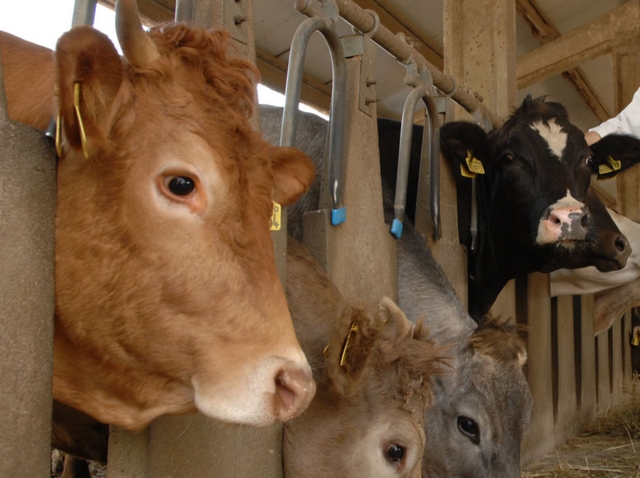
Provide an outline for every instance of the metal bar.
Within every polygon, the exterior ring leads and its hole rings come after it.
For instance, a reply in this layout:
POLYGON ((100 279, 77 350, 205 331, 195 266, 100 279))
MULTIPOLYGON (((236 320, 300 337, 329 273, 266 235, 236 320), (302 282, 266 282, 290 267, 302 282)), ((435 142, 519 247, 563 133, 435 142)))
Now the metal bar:
POLYGON ((328 160, 329 188, 333 204, 331 219, 332 225, 338 225, 345 221, 346 213, 343 203, 343 193, 342 180, 346 118, 345 106, 346 102, 346 65, 342 44, 334 28, 334 21, 316 9, 314 3, 301 1, 296 4, 296 8, 311 17, 301 24, 296 31, 292 40, 285 95, 285 105, 283 114, 280 145, 285 146, 295 146, 296 130, 296 119, 300 97, 304 59, 308 42, 312 34, 317 31, 322 34, 329 48, 332 62, 332 90, 330 114, 330 139, 328 160))
POLYGON ((96 8, 97 4, 97 0, 76 0, 74 5, 74 9, 72 19, 72 27, 86 25, 93 25, 95 17, 96 8))
MULTIPOLYGON (((499 128, 504 121, 492 112, 477 98, 475 93, 459 84, 457 86, 453 78, 444 74, 437 68, 428 62, 421 54, 399 39, 385 27, 381 25, 371 37, 378 45, 397 58, 399 62, 404 62, 413 57, 419 67, 427 69, 433 77, 434 85, 440 90, 451 97, 469 112, 480 111, 484 117, 489 118, 494 129, 499 128)), ((362 32, 369 32, 374 26, 374 18, 350 0, 335 0, 342 18, 362 32)))
MULTIPOLYGON (((413 126, 413 120, 418 102, 421 98, 425 106, 425 113, 428 120, 427 124, 429 137, 430 202, 430 211, 434 226, 434 239, 439 240, 441 236, 440 205, 439 158, 439 138, 437 120, 438 112, 434 101, 424 85, 414 87, 405 102, 402 116, 396 185, 396 192, 394 202, 394 218, 391 228, 391 232, 394 237, 400 238, 403 228, 402 224, 406 207, 406 195, 407 189, 413 126)), ((421 155, 421 168, 424 156, 424 151, 421 155)))

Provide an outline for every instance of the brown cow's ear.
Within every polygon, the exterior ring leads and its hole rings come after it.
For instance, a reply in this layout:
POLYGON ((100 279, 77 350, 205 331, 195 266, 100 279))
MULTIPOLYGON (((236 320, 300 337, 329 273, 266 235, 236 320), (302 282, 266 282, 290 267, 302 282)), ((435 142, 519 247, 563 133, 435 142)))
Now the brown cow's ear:
POLYGON ((88 158, 106 146, 106 141, 112 125, 111 110, 123 79, 123 64, 114 46, 107 36, 90 27, 77 27, 63 35, 58 41, 55 54, 56 60, 56 81, 62 138, 65 146, 84 153, 88 158))
POLYGON ((274 179, 273 199, 278 203, 284 205, 289 205, 293 203, 308 190, 314 180, 315 174, 315 166, 309 157, 297 149, 289 147, 271 147, 274 148, 272 159, 272 168, 274 179))
POLYGON ((341 321, 347 328, 340 327, 327 348, 325 358, 328 374, 337 392, 343 396, 350 396, 359 388, 360 380, 369 360, 369 356, 379 336, 381 326, 381 322, 366 309, 359 307, 346 307, 342 315, 341 321))

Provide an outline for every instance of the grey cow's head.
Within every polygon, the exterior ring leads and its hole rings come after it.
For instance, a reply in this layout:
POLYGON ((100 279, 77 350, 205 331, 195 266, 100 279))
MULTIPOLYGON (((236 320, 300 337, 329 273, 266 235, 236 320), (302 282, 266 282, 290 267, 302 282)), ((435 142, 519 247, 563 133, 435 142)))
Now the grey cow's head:
POLYGON ((523 436, 530 424, 533 402, 522 367, 526 361, 526 349, 513 328, 492 320, 477 329, 456 355, 453 372, 439 377, 436 382, 436 403, 426 411, 425 420, 426 444, 423 459, 423 476, 449 478, 507 478, 520 476, 520 447, 523 436))

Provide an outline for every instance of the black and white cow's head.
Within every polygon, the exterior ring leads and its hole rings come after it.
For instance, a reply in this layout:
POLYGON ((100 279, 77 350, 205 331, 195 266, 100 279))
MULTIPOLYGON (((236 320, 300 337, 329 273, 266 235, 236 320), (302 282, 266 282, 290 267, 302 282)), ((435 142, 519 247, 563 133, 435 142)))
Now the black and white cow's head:
MULTIPOLYGON (((628 136, 608 137, 589 148, 584 138, 584 133, 570 122, 567 112, 561 104, 527 98, 513 115, 498 131, 488 134, 475 124, 458 122, 443 125, 440 132, 443 156, 453 165, 457 180, 459 207, 470 204, 471 181, 466 177, 475 175, 478 205, 478 247, 469 262, 470 282, 469 286, 470 310, 475 314, 486 312, 508 280, 519 275, 537 271, 548 272, 561 268, 575 268, 593 265, 602 271, 617 270, 624 266, 630 251, 627 240, 619 231, 602 203, 590 187, 592 173, 611 174, 634 164, 640 156, 640 141, 628 136)), ((462 212, 459 218, 463 243, 469 243, 469 213, 462 212)))

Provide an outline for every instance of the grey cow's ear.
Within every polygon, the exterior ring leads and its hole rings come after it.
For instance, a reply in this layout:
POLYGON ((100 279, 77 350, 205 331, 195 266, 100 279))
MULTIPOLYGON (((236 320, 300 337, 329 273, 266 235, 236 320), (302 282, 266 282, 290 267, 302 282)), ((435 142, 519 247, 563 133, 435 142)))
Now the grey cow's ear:
POLYGON ((593 154, 588 163, 593 173, 597 174, 598 179, 602 179, 614 177, 617 173, 625 170, 639 163, 640 161, 640 140, 634 136, 621 134, 612 134, 604 137, 595 143, 590 147, 593 154))

